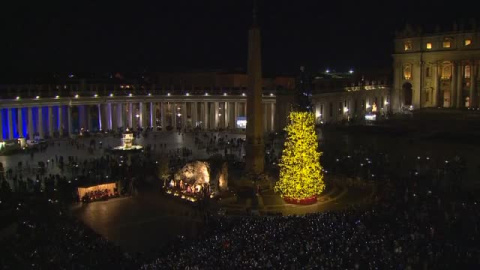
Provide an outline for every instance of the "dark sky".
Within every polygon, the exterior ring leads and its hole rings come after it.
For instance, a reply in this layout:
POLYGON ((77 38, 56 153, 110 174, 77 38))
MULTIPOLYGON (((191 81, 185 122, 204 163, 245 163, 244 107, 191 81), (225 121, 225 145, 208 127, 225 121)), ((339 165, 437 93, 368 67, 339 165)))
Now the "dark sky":
MULTIPOLYGON (((152 1, 148 3, 133 1, 106 3, 102 1, 78 1, 15 1, 2 7, 3 11, 0 20, 2 30, 1 51, 2 68, 8 71, 119 71, 167 71, 218 68, 224 69, 245 68, 247 49, 247 31, 251 21, 252 1, 245 0, 152 1)), ((296 71, 301 63, 315 69, 331 68, 336 70, 390 68, 394 31, 402 28, 407 21, 433 28, 435 24, 451 27, 454 20, 464 18, 466 22, 476 12, 472 2, 455 1, 456 7, 437 1, 384 1, 380 4, 367 3, 363 1, 344 1, 264 0, 259 2, 259 21, 262 31, 264 73, 282 73, 296 71)))

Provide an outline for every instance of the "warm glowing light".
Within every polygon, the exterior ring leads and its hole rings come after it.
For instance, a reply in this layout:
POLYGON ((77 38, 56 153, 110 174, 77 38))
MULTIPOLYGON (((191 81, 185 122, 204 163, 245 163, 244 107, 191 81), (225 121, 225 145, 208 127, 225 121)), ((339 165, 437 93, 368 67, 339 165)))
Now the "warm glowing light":
POLYGON ((275 187, 275 191, 280 193, 283 198, 297 200, 304 200, 313 198, 321 193, 326 188, 323 179, 322 168, 320 164, 320 157, 321 153, 317 150, 318 146, 317 137, 315 130, 315 117, 313 113, 309 112, 294 112, 289 113, 289 123, 285 129, 287 133, 287 137, 279 166, 280 166, 280 178, 275 187))
POLYGON ((272 93, 270 93, 270 96, 274 96, 274 94, 272 93))
POLYGON ((210 94, 206 93, 205 92, 205 96, 208 96, 210 94))
POLYGON ((20 96, 18 96, 17 95, 16 100, 20 100, 20 96))
POLYGON ((344 107, 343 110, 344 113, 347 113, 349 111, 348 107, 344 107))
POLYGON ((97 98, 98 96, 98 94, 94 94, 94 97, 97 98))
MULTIPOLYGON (((366 114, 365 116, 365 120, 370 121, 375 121, 376 119, 376 114, 366 114)), ((360 165, 363 166, 363 164, 360 165)))
POLYGON ((404 65, 403 76, 404 74, 404 79, 409 80, 411 79, 412 71, 411 65, 406 65, 405 67, 404 65))
POLYGON ((470 79, 471 75, 471 69, 470 65, 466 65, 464 68, 464 78, 469 79, 470 79))
POLYGON ((187 92, 186 95, 187 96, 191 95, 187 92))
POLYGON ((77 94, 73 97, 78 98, 79 98, 79 95, 77 94))
POLYGON ((227 93, 222 94, 225 96, 227 96, 227 93))
POLYGON ((432 44, 433 43, 430 42, 426 43, 426 49, 430 50, 431 48, 432 50, 432 44))
POLYGON ((412 48, 412 44, 409 40, 408 42, 405 42, 404 45, 404 50, 407 51, 411 50, 412 48))
POLYGON ((34 97, 37 99, 38 99, 41 97, 39 96, 34 97))
POLYGON ((443 63, 442 68, 442 70, 441 79, 446 80, 450 79, 452 75, 452 67, 453 67, 451 63, 449 62, 445 62, 447 63, 443 63))
POLYGON ((244 93, 242 93, 242 96, 246 96, 246 94, 244 93))
POLYGON ((464 44, 466 46, 467 46, 471 45, 472 41, 471 39, 465 39, 464 44))
POLYGON ((451 42, 448 38, 447 40, 443 41, 443 48, 450 48, 451 46, 451 42))
POLYGON ((61 97, 58 95, 54 97, 56 98, 54 99, 59 99, 61 97))
POLYGON ((180 117, 181 115, 181 113, 178 113, 177 116, 180 117))
POLYGON ((168 93, 167 92, 167 96, 170 96, 172 94, 168 93))
POLYGON ((112 97, 115 95, 112 93, 111 92, 109 96, 112 97))

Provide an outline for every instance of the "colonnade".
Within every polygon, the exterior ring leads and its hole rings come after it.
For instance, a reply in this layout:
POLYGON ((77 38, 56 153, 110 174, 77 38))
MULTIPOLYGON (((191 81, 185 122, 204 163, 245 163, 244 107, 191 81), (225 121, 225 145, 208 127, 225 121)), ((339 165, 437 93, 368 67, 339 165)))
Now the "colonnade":
MULTIPOLYGON (((75 100, 48 102, 20 102, 2 105, 0 109, 0 140, 14 139, 21 137, 32 139, 42 139, 48 137, 61 137, 65 135, 80 134, 87 132, 97 132, 113 130, 139 130, 152 127, 156 130, 170 130, 200 128, 204 130, 232 129, 243 128, 237 125, 237 121, 246 120, 246 101, 228 100, 219 101, 213 100, 154 100, 150 101, 140 100, 111 100, 105 99, 95 103, 90 101, 83 103, 79 100, 75 100)), ((274 131, 275 113, 275 99, 264 101, 263 113, 265 132, 274 131)))

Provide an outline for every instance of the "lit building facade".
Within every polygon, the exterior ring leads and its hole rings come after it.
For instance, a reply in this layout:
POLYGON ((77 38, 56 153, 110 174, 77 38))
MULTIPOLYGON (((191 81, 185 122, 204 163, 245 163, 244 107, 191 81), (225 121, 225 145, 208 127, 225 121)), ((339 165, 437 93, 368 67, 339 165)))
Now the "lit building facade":
MULTIPOLYGON (((232 78, 238 82, 239 87, 213 85, 208 86, 178 86, 174 85, 164 86, 137 82, 91 83, 83 79, 77 82, 71 79, 68 83, 57 84, 3 85, 0 90, 2 94, 0 105, 0 139, 5 140, 21 137, 35 139, 80 134, 85 131, 94 132, 113 130, 136 130, 148 128, 168 130, 200 128, 204 130, 235 129, 243 130, 247 112, 247 90, 242 85, 242 78, 247 78, 242 74, 236 75, 228 74, 229 79, 214 73, 215 81, 225 83, 232 78)), ((282 85, 276 84, 276 79, 265 79, 262 98, 263 114, 264 130, 268 132, 276 130, 276 92, 293 83, 293 79, 279 78, 282 85)))
POLYGON ((388 82, 387 76, 380 76, 376 75, 377 80, 367 80, 361 77, 353 76, 349 78, 323 79, 318 79, 314 81, 314 89, 312 99, 317 124, 339 122, 351 120, 364 120, 366 114, 373 114, 381 116, 387 115, 391 110, 391 88, 388 82))
POLYGON ((397 34, 393 56, 394 60, 394 79, 392 101, 392 107, 394 112, 432 107, 455 108, 479 108, 478 87, 480 52, 480 33, 474 26, 469 30, 458 30, 456 25, 451 32, 430 34, 422 34, 407 27, 403 32, 397 34))

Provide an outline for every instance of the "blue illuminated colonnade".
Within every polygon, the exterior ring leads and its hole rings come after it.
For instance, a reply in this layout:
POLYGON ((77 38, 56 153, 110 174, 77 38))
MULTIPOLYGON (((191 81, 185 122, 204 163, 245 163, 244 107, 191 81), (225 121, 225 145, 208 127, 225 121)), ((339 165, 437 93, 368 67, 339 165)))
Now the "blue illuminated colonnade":
MULTIPOLYGON (((98 98, 53 99, 3 100, 0 104, 0 140, 5 140, 21 138, 32 139, 39 139, 84 133, 84 131, 95 132, 110 130, 139 129, 154 127, 167 127, 184 129, 197 127, 214 130, 219 129, 237 129, 237 120, 246 118, 246 97, 242 96, 192 96, 187 94, 187 96, 173 95, 166 97, 157 97, 149 95, 145 97, 124 97, 98 98)), ((263 102, 265 131, 274 131, 275 97, 271 96, 264 96, 263 102)))

